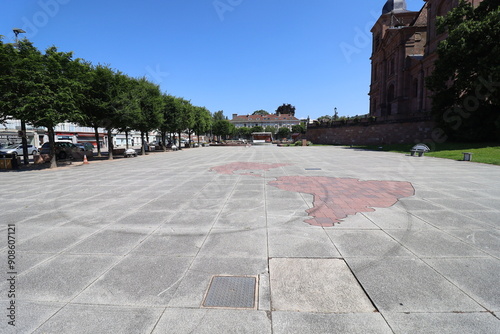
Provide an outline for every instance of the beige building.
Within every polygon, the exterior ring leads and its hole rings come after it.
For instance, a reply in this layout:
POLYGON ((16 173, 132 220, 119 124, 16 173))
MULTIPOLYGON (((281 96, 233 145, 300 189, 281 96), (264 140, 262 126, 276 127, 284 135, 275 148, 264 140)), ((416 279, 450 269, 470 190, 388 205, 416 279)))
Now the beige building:
POLYGON ((273 127, 277 129, 284 127, 288 128, 291 130, 293 125, 297 125, 301 123, 299 119, 295 117, 288 114, 283 114, 277 115, 273 114, 267 115, 240 115, 234 114, 230 121, 236 128, 245 127, 251 128, 256 126, 260 126, 264 128, 269 126, 273 127))

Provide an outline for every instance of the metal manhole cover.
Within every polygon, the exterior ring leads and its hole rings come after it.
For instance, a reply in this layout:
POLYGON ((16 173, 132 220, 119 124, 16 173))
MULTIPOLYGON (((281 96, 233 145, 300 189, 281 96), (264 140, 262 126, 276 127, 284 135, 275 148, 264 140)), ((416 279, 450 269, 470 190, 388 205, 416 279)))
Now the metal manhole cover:
POLYGON ((203 307, 228 308, 255 308, 257 291, 256 287, 257 283, 257 277, 237 276, 214 276, 212 280, 209 288, 203 303, 203 307))

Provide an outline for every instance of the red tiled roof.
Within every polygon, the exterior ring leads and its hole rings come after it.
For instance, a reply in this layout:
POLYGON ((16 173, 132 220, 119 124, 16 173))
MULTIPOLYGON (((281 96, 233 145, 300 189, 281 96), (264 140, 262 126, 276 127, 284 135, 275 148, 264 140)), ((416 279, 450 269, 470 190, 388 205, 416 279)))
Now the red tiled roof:
POLYGON ((295 117, 288 114, 283 114, 279 116, 275 115, 264 115, 266 116, 260 115, 238 115, 235 117, 233 117, 232 121, 263 121, 273 121, 280 120, 278 121, 287 120, 292 120, 297 121, 299 120, 295 117))

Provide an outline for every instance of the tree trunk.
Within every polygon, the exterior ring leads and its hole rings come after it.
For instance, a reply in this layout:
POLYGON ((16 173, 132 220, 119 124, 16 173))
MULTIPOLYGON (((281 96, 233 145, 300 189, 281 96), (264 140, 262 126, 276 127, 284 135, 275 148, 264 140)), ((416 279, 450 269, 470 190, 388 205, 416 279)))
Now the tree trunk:
POLYGON ((166 131, 162 131, 161 134, 162 140, 161 138, 162 142, 163 151, 166 152, 166 144, 167 146, 166 139, 166 131))
POLYGON ((28 148, 28 144, 26 136, 26 122, 23 120, 21 120, 21 129, 22 135, 23 155, 23 161, 24 165, 28 165, 29 163, 29 159, 28 154, 29 156, 28 148))
POLYGON ((50 168, 56 168, 57 166, 55 150, 55 138, 54 129, 51 125, 49 128, 48 126, 48 131, 50 150, 50 158, 51 156, 50 164, 50 168))
POLYGON ((107 129, 108 147, 108 158, 109 160, 113 160, 113 142, 112 133, 112 129, 107 129))
POLYGON ((97 148, 97 157, 101 157, 101 148, 99 135, 98 131, 98 127, 96 126, 94 126, 95 136, 97 148))
POLYGON ((141 131, 141 155, 145 155, 147 154, 145 150, 145 145, 146 145, 144 141, 144 133, 145 132, 141 131))
POLYGON ((180 150, 182 150, 181 134, 181 131, 179 131, 178 134, 178 143, 179 141, 178 148, 180 150))
POLYGON ((126 139, 126 149, 129 149, 129 141, 128 143, 129 131, 127 130, 125 131, 126 139))

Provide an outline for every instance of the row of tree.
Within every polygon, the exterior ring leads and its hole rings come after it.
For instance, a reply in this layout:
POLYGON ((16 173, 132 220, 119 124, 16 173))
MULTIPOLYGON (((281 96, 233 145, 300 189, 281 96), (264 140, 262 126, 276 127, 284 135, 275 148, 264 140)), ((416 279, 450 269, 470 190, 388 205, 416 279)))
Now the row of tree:
MULTIPOLYGON (((163 146, 165 146, 168 132, 180 135, 184 130, 191 134, 204 134, 209 132, 212 126, 217 127, 228 122, 221 111, 212 116, 206 108, 192 105, 188 100, 161 92, 160 87, 144 78, 133 78, 104 65, 94 65, 87 61, 73 58, 72 52, 60 52, 54 47, 49 47, 43 54, 27 40, 19 41, 16 45, 4 43, 0 40, 0 123, 9 117, 20 119, 23 123, 29 123, 37 127, 46 127, 53 156, 50 166, 55 167, 54 136, 54 129, 57 124, 64 122, 72 122, 85 126, 94 127, 96 135, 96 142, 99 143, 98 128, 107 129, 109 148, 109 158, 113 160, 113 145, 112 134, 115 130, 127 133, 132 130, 140 131, 143 139, 150 131, 157 130, 161 133, 163 146)), ((98 154, 100 155, 100 147, 98 143, 98 154)))

